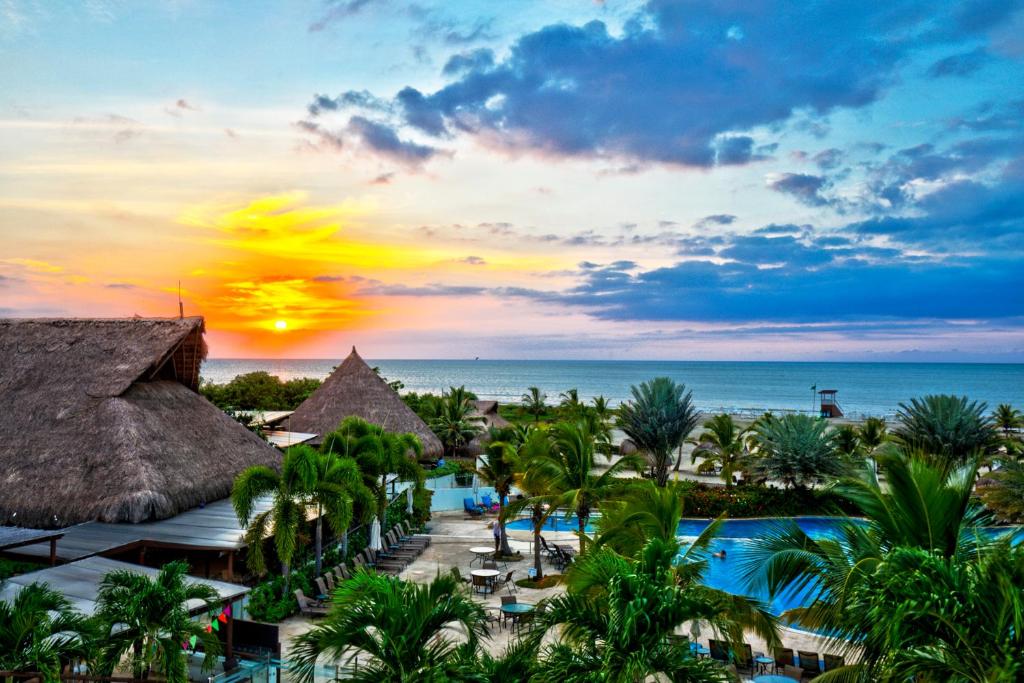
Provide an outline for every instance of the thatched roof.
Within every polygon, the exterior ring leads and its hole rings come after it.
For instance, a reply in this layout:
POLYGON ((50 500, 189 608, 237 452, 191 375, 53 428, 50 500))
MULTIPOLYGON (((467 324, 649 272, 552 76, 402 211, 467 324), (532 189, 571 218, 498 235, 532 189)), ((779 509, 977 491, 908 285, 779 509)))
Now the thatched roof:
POLYGON ((132 522, 169 517, 203 503, 228 496, 236 473, 254 464, 278 465, 280 453, 197 394, 199 367, 206 353, 203 318, 177 319, 40 319, 0 320, 0 403, 3 407, 0 435, 0 524, 16 514, 17 524, 45 527, 88 521, 132 522))
POLYGON ((319 443, 324 435, 338 428, 343 419, 350 416, 358 416, 391 432, 411 432, 422 441, 424 457, 437 457, 443 453, 442 444, 426 424, 377 373, 368 366, 353 347, 352 352, 331 374, 295 411, 286 422, 288 431, 315 433, 319 435, 312 443, 319 443))
POLYGON ((498 402, 493 400, 474 400, 472 416, 478 419, 476 423, 481 429, 480 433, 456 454, 463 458, 476 457, 484 453, 486 445, 490 442, 490 428, 502 429, 511 426, 511 423, 498 413, 498 402))

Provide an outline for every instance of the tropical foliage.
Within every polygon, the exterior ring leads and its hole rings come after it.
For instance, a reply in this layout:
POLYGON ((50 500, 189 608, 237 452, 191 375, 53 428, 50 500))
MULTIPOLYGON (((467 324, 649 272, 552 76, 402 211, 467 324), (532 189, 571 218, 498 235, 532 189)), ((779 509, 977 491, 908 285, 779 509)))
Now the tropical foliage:
POLYGON ((999 519, 1006 522, 1019 523, 1024 522, 1024 464, 1012 459, 1008 459, 1001 464, 999 468, 989 473, 983 481, 978 483, 978 491, 985 505, 996 514, 999 519))
POLYGON ((450 388, 436 405, 436 413, 429 422, 430 427, 442 443, 446 457, 455 456, 482 432, 482 418, 475 414, 475 408, 471 398, 472 394, 466 391, 464 386, 450 388))
POLYGON ((199 392, 215 405, 226 411, 241 410, 294 410, 320 386, 321 380, 310 378, 300 378, 283 381, 277 377, 264 371, 257 371, 236 376, 225 384, 203 382, 199 392))
POLYGON ((42 673, 46 681, 58 681, 63 666, 73 660, 90 656, 94 631, 92 623, 75 611, 64 597, 44 584, 34 583, 25 587, 9 602, 0 601, 0 670, 42 673))
POLYGON ((190 617, 189 601, 200 601, 205 609, 212 607, 218 599, 216 591, 207 584, 186 582, 188 564, 177 560, 164 566, 155 578, 142 573, 128 570, 113 571, 104 577, 98 593, 96 619, 101 635, 98 659, 98 670, 107 677, 126 656, 134 678, 148 678, 153 672, 169 682, 188 682, 188 664, 182 643, 189 643, 193 636, 206 654, 202 664, 207 668, 212 668, 220 651, 220 643, 216 636, 190 617))
POLYGON ((992 420, 986 413, 987 405, 982 402, 970 401, 967 397, 947 395, 930 395, 919 399, 915 398, 908 403, 901 403, 897 415, 897 424, 894 435, 906 450, 915 450, 955 465, 965 462, 980 454, 987 454, 997 443, 997 432, 992 420))
POLYGON ((695 446, 690 459, 695 463, 698 458, 704 459, 696 471, 703 473, 713 471, 715 467, 720 468, 720 475, 727 487, 732 486, 734 474, 742 469, 749 455, 745 438, 748 430, 740 429, 729 414, 719 414, 704 423, 704 430, 694 442, 695 446))
POLYGON ((476 674, 475 650, 480 639, 487 637, 486 614, 482 606, 472 599, 458 580, 449 575, 440 575, 427 585, 407 582, 360 570, 348 581, 342 582, 334 593, 331 611, 323 623, 295 639, 291 659, 294 665, 292 673, 299 682, 312 682, 317 661, 323 654, 344 665, 351 665, 358 657, 360 665, 348 675, 348 680, 381 683, 385 682, 471 680, 476 674), (460 626, 459 639, 450 625, 453 621, 460 626))
POLYGON ((533 417, 535 422, 539 422, 542 415, 544 415, 548 409, 546 402, 546 394, 537 387, 528 387, 528 391, 521 398, 521 408, 522 412, 533 417))
POLYGON ((517 464, 517 432, 514 428, 496 429, 491 428, 485 452, 480 459, 481 464, 477 471, 482 481, 494 487, 498 499, 499 513, 495 523, 500 525, 500 547, 502 555, 507 556, 512 554, 505 529, 504 514, 505 501, 515 483, 517 464))
POLYGON ((651 475, 661 487, 666 485, 673 452, 680 447, 699 422, 700 413, 693 404, 692 395, 683 384, 678 384, 669 378, 659 377, 631 388, 632 400, 621 406, 618 412, 618 426, 636 445, 639 451, 648 457, 651 475))
POLYGON ((755 437, 757 445, 753 468, 763 476, 783 482, 786 486, 803 488, 843 473, 844 467, 836 450, 834 433, 824 419, 796 414, 789 414, 762 420, 756 425, 755 437))

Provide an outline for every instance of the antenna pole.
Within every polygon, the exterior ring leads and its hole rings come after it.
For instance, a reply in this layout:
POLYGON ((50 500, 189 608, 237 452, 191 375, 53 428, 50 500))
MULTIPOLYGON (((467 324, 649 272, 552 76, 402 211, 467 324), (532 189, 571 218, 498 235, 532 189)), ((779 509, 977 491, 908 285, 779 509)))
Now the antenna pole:
POLYGON ((179 315, 179 319, 183 319, 184 315, 183 314, 183 303, 181 297, 181 283, 179 279, 178 284, 178 293, 179 315))

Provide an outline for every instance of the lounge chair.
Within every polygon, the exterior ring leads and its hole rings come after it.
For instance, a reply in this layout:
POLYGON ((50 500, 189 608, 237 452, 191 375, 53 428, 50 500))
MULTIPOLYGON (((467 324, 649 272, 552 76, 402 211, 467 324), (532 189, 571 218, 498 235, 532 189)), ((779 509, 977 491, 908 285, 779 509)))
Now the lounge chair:
POLYGON ((477 517, 483 514, 480 508, 471 497, 465 497, 463 503, 464 501, 464 511, 472 516, 477 517))
POLYGON ((819 660, 818 653, 809 651, 798 651, 800 667, 802 669, 804 678, 814 678, 822 673, 819 660))
POLYGON ((412 534, 410 530, 400 525, 396 525, 392 530, 399 541, 405 545, 422 549, 424 549, 431 544, 431 540, 429 536, 412 534))
POLYGON ((319 593, 318 599, 319 599, 325 602, 329 602, 331 593, 326 584, 325 580, 321 576, 314 579, 315 584, 319 593), (319 596, 326 596, 321 599, 319 596))
POLYGON ((486 511, 491 512, 497 511, 499 507, 497 503, 493 502, 489 494, 485 494, 481 496, 481 504, 486 511))
POLYGON ((304 595, 302 589, 295 589, 293 592, 298 603, 300 613, 306 616, 315 617, 324 616, 328 614, 329 610, 325 607, 318 605, 313 601, 304 595))
POLYGON ((402 546, 390 532, 383 537, 382 541, 383 549, 378 551, 378 555, 385 557, 411 562, 420 554, 418 550, 402 546))
POLYGON ((334 567, 335 576, 341 580, 347 580, 351 578, 351 574, 348 569, 345 563, 341 563, 334 567))
POLYGON ((802 668, 790 665, 785 665, 782 670, 782 675, 797 681, 801 681, 803 677, 803 670, 802 668))
POLYGON ((402 540, 411 539, 418 541, 424 541, 426 546, 431 544, 431 535, 414 532, 411 523, 407 520, 403 524, 404 535, 402 536, 402 540))
POLYGON ((325 582, 328 589, 329 593, 333 593, 336 587, 335 578, 332 571, 328 570, 323 574, 323 578, 325 582))
POLYGON ((366 548, 365 552, 373 566, 379 571, 386 573, 392 573, 397 574, 409 564, 401 558, 387 556, 366 548))
POLYGON ((713 639, 709 639, 709 653, 711 658, 723 662, 729 662, 729 650, 728 645, 726 642, 713 639))
POLYGON ((539 536, 540 543, 542 548, 545 552, 552 563, 556 563, 558 559, 558 555, 555 549, 550 545, 546 541, 543 536, 539 536))

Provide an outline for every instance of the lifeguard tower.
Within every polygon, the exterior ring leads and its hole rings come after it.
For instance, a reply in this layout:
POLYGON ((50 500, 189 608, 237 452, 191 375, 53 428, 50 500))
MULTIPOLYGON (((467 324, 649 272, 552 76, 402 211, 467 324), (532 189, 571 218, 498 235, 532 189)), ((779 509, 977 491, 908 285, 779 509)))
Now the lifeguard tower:
POLYGON ((840 408, 836 400, 837 389, 823 389, 818 392, 819 396, 819 413, 822 418, 833 418, 842 417, 843 413, 840 408))

